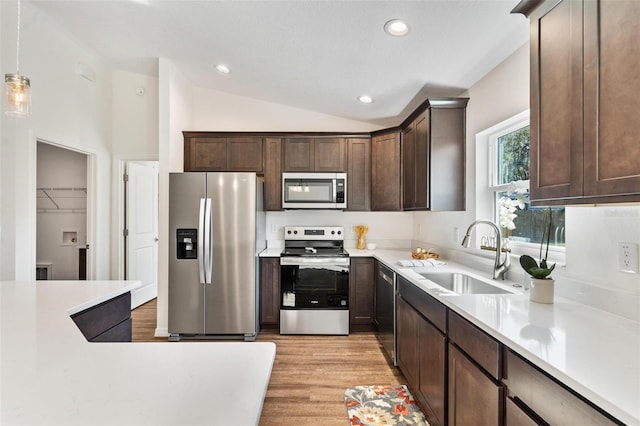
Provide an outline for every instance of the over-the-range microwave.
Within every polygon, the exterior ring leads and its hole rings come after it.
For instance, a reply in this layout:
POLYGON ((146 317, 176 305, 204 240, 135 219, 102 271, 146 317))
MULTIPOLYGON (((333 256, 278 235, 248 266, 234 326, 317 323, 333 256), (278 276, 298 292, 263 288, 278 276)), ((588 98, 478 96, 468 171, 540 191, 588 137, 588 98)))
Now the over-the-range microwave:
POLYGON ((282 205, 284 209, 346 209, 347 176, 346 173, 282 173, 282 205))

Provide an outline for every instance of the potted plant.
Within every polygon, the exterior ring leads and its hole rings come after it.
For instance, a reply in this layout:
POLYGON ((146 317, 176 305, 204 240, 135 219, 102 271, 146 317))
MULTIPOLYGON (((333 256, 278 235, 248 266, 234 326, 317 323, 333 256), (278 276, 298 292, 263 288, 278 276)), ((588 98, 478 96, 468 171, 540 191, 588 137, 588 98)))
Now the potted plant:
POLYGON ((531 276, 531 281, 530 300, 539 303, 553 303, 554 295, 554 279, 550 276, 556 265, 548 265, 547 260, 550 236, 552 227, 551 211, 549 208, 545 211, 544 218, 543 233, 540 248, 540 264, 533 257, 526 255, 520 256, 520 263, 525 272, 531 276), (542 252, 545 241, 546 236, 546 249, 544 257, 542 257, 542 252))

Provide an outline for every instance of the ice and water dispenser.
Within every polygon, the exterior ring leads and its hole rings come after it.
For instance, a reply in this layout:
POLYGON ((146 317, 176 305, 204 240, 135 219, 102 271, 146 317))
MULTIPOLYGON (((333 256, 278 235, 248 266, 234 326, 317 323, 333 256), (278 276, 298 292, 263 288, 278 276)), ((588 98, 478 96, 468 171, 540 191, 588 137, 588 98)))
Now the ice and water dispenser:
POLYGON ((176 251, 177 255, 177 259, 197 259, 197 247, 198 243, 197 238, 197 229, 177 229, 177 249, 176 251))

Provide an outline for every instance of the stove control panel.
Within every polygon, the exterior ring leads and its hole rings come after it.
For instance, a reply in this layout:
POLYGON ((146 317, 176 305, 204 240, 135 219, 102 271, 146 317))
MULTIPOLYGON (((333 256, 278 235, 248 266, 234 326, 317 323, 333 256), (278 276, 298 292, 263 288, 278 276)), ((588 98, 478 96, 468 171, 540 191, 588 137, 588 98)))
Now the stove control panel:
POLYGON ((344 240, 344 228, 340 226, 335 226, 325 227, 321 226, 315 227, 293 226, 286 226, 284 229, 284 240, 344 240))

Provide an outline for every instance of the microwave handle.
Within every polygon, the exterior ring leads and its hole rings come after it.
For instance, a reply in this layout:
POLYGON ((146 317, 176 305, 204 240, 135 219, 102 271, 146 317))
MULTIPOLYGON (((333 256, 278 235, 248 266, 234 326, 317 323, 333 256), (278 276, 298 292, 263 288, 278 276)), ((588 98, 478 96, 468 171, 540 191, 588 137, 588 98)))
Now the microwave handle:
POLYGON ((337 201, 337 179, 334 178, 332 181, 333 181, 333 186, 332 184, 333 190, 333 203, 336 203, 337 201))

